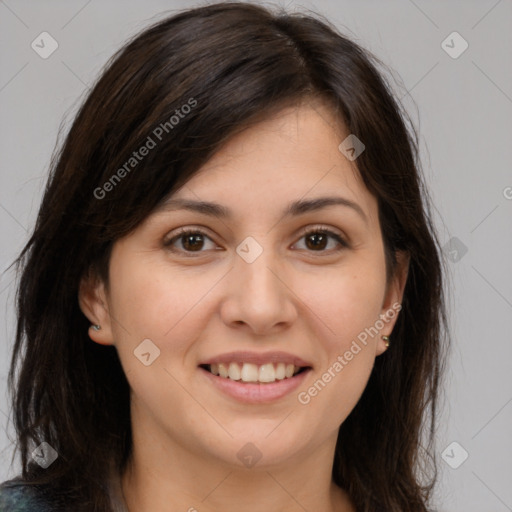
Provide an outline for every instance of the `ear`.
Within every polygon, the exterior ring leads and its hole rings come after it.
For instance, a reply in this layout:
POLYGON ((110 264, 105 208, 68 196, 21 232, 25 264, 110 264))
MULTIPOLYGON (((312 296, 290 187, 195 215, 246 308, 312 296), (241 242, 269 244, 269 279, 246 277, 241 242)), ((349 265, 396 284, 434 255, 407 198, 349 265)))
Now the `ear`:
POLYGON ((81 310, 91 323, 88 333, 90 338, 97 343, 103 345, 114 345, 113 340, 110 315, 108 307, 108 298, 104 282, 91 271, 81 279, 79 290, 79 305, 81 310), (98 324, 101 328, 97 330, 92 327, 98 324))
MULTIPOLYGON (((404 251, 396 251, 395 255, 396 259, 396 264, 393 276, 390 279, 386 287, 386 292, 382 306, 380 318, 384 324, 380 334, 385 335, 390 337, 392 343, 392 332, 402 306, 403 295, 407 279, 409 267, 410 257, 409 253, 404 251)), ((378 344, 377 355, 383 353, 387 348, 385 341, 380 339, 378 344)))

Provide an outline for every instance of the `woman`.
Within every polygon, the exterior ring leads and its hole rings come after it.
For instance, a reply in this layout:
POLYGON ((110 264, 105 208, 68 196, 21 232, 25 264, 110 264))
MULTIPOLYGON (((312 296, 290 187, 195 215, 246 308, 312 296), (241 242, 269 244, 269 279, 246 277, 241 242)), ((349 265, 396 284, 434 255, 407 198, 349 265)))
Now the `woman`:
POLYGON ((427 511, 435 477, 435 459, 432 452, 439 381, 442 373, 444 316, 439 252, 419 171, 416 137, 376 66, 377 60, 324 22, 311 16, 279 14, 246 3, 221 3, 186 11, 161 21, 132 40, 111 61, 83 105, 52 168, 34 232, 19 259, 18 327, 10 377, 23 475, 1 486, 1 510, 158 511, 427 511))

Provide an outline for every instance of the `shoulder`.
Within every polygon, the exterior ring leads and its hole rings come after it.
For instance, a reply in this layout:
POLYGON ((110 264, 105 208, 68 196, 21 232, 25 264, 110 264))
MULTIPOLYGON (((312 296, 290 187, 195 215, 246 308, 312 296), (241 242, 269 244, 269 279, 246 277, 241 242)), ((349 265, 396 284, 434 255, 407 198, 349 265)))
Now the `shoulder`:
POLYGON ((18 477, 0 484, 0 512, 53 512, 57 510, 50 506, 44 494, 39 487, 26 483, 18 477))

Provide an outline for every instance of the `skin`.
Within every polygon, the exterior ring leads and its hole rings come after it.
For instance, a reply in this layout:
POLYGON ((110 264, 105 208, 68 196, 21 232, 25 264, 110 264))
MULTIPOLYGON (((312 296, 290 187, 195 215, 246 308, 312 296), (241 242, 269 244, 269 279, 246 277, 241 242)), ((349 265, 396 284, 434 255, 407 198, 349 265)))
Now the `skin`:
POLYGON ((337 148, 349 133, 336 122, 326 104, 311 101, 289 108, 231 138, 173 197, 216 202, 233 210, 233 219, 220 219, 188 210, 156 210, 129 235, 115 242, 109 268, 109 286, 91 277, 83 280, 80 292, 80 306, 92 324, 101 324, 100 331, 89 330, 91 340, 104 345, 115 344, 132 391, 131 408, 134 450, 133 460, 121 480, 129 510, 224 512, 311 511, 343 512, 356 511, 345 492, 332 482, 331 471, 338 429, 358 401, 368 381, 375 359, 387 350, 380 334, 390 335, 397 317, 387 322, 376 337, 371 335, 358 353, 308 404, 299 403, 297 394, 308 389, 349 348, 358 335, 401 301, 407 274, 407 258, 399 253, 395 276, 387 283, 383 242, 378 217, 377 201, 364 186, 354 162, 350 162, 337 148), (298 390, 272 404, 242 404, 211 386, 198 366, 209 357, 237 350, 262 352, 279 349, 302 357, 314 367, 298 390), (286 218, 281 213, 291 201, 334 195, 344 197, 360 206, 364 216, 348 206, 336 205, 286 218), (345 248, 332 238, 319 247, 301 230, 325 227, 339 234, 350 244, 345 248), (264 251, 253 263, 247 263, 235 250, 248 235, 254 238, 264 251), (147 337, 160 349, 160 356, 147 367, 132 352, 147 337), (206 235, 190 248, 182 237, 165 246, 181 227, 201 228, 206 235), (262 458, 249 469, 235 455, 249 442, 258 448, 262 458))

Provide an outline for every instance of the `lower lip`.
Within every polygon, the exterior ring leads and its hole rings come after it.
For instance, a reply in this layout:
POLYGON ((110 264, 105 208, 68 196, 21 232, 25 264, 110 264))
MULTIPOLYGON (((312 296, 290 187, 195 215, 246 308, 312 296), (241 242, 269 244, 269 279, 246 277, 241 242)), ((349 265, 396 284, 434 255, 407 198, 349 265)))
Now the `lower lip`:
POLYGON ((217 389, 241 402, 256 404, 269 403, 280 399, 291 393, 299 387, 309 373, 310 369, 303 371, 295 376, 270 383, 245 383, 214 375, 206 369, 200 368, 199 369, 217 389))

